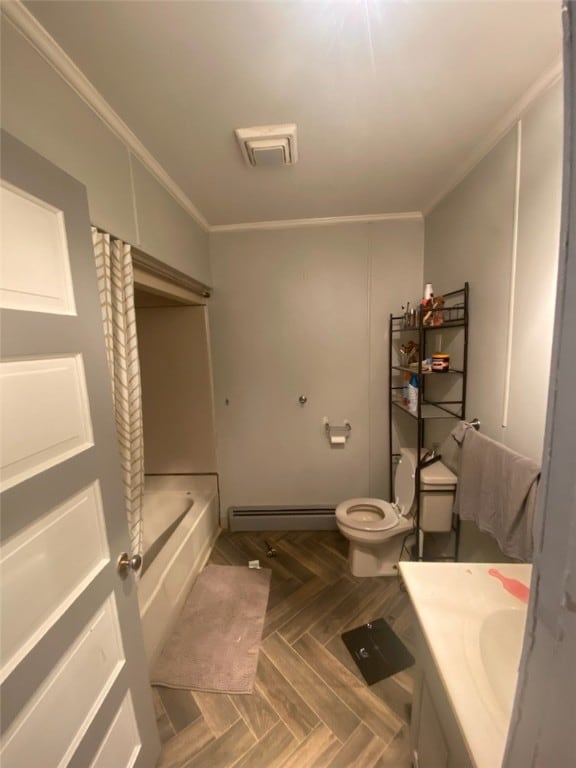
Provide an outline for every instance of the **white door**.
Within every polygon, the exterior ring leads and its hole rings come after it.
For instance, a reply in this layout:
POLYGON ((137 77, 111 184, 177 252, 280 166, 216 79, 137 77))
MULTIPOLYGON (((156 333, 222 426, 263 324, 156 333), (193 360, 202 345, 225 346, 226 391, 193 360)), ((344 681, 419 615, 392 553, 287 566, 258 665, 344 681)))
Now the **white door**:
POLYGON ((1 530, 1 640, 0 674, 2 707, 0 764, 5 768, 72 766, 76 768, 153 768, 160 750, 147 673, 133 574, 121 579, 117 572, 118 555, 129 548, 111 398, 90 233, 85 187, 6 133, 2 134, 0 338, 1 434, 0 450, 1 530))

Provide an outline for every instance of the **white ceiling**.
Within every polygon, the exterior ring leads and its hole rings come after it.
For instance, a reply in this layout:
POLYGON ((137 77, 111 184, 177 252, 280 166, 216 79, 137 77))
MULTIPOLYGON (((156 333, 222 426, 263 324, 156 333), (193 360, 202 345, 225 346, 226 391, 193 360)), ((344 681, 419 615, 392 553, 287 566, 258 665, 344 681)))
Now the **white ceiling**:
POLYGON ((509 109, 547 68, 552 66, 561 52, 560 1, 432 2, 425 0, 306 0, 211 2, 158 0, 152 2, 69 1, 25 2, 27 6, 178 184, 211 225, 274 220, 390 213, 425 209, 509 109), (295 166, 250 168, 244 164, 233 135, 236 127, 295 121, 298 127, 299 161, 295 166))

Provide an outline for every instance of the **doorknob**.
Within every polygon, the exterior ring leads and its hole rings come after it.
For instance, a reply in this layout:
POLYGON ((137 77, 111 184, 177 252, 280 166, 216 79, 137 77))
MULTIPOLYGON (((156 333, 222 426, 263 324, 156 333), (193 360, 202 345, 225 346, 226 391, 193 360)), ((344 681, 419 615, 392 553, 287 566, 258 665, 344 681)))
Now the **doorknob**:
POLYGON ((130 570, 134 571, 138 571, 142 563, 142 558, 139 554, 133 555, 131 558, 127 552, 123 552, 120 556, 117 562, 117 571, 122 578, 126 578, 130 570))

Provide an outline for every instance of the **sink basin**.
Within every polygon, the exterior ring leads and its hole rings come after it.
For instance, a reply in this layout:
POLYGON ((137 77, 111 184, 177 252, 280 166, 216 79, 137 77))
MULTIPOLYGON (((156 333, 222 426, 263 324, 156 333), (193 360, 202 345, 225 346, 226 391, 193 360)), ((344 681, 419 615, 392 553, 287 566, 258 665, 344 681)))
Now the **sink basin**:
POLYGON ((512 609, 501 609, 487 616, 481 625, 479 638, 480 654, 486 675, 496 702, 501 714, 509 719, 511 715, 517 680, 519 664, 525 627, 526 615, 525 611, 512 609))
POLYGON ((516 686, 526 618, 526 611, 522 609, 506 608, 493 611, 480 620, 479 625, 473 626, 469 625, 467 629, 467 658, 482 698, 485 704, 499 722, 509 722, 512 710, 516 686))
MULTIPOLYGON (((452 712, 471 764, 479 768, 494 768, 502 764, 515 694, 528 605, 523 598, 530 585, 532 568, 530 564, 486 563, 407 563, 400 563, 400 570, 415 608, 422 636, 421 662, 424 679, 428 674, 433 681, 438 675, 442 684, 434 690, 440 704, 452 712), (511 592, 509 579, 520 582, 526 588, 511 592)), ((456 765, 469 765, 465 760, 451 760, 456 765)))

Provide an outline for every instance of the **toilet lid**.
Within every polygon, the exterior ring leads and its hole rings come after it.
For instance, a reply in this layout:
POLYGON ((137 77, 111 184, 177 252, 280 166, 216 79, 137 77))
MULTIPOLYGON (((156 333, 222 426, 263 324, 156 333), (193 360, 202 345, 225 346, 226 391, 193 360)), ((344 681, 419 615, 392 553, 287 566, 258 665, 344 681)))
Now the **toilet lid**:
POLYGON ((457 485, 458 479, 456 475, 445 465, 440 460, 430 465, 421 469, 420 480, 421 478, 421 487, 432 486, 453 486, 457 485))
POLYGON ((381 499, 365 498, 349 499, 336 507, 336 516, 340 523, 351 528, 366 531, 382 531, 390 529, 398 524, 398 517, 397 513, 391 504, 381 499))
POLYGON ((402 449, 399 463, 396 470, 394 485, 394 491, 395 499, 402 514, 408 514, 412 507, 414 501, 415 489, 415 475, 416 467, 415 452, 408 449, 402 449))

